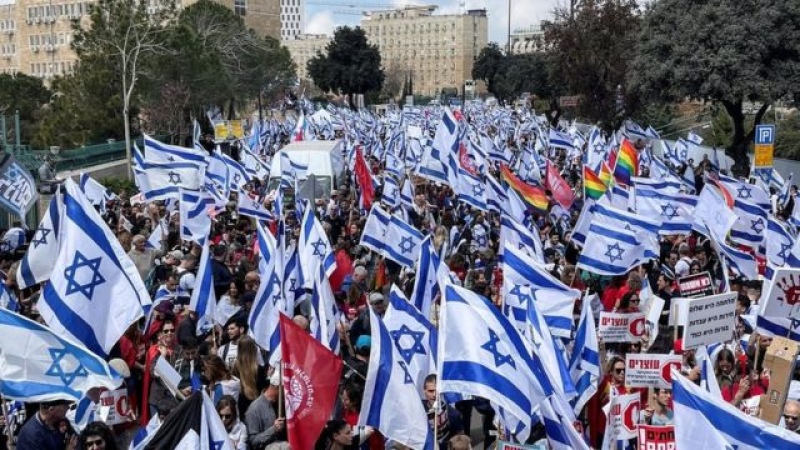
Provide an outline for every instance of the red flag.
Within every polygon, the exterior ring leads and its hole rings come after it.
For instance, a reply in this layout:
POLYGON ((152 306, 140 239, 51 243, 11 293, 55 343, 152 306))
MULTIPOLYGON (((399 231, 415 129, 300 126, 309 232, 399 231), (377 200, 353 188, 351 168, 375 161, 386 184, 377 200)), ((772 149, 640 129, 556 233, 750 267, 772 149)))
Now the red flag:
POLYGON ((374 188, 371 175, 367 164, 361 151, 360 146, 356 146, 356 152, 354 170, 355 178, 361 192, 362 206, 365 210, 370 210, 374 197, 374 188))
POLYGON ((337 396, 343 363, 340 358, 313 338, 310 334, 294 323, 288 316, 281 314, 280 321, 281 348, 283 363, 283 385, 285 394, 286 420, 288 439, 291 447, 295 449, 313 449, 315 443, 332 412, 337 396))
POLYGON ((546 168, 546 186, 551 192, 554 198, 564 209, 569 210, 575 199, 574 193, 567 182, 561 177, 556 167, 548 160, 546 168))

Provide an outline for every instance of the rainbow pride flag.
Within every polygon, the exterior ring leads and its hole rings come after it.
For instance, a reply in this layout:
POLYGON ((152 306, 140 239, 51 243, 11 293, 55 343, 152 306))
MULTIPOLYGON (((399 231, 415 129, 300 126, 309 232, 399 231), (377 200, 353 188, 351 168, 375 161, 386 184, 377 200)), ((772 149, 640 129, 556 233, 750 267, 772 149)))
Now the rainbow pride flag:
POLYGON ((637 176, 638 162, 638 153, 632 143, 627 139, 623 139, 616 159, 616 163, 614 167, 614 179, 620 184, 627 186, 631 186, 631 178, 637 176))
POLYGON ((501 164, 501 177, 529 206, 538 210, 546 212, 549 206, 549 202, 546 196, 544 189, 526 184, 513 174, 506 164, 501 164))
POLYGON ((609 188, 613 182, 612 172, 609 165, 604 161, 602 161, 600 169, 598 175, 599 179, 605 184, 606 188, 609 188))
POLYGON ((605 193, 607 186, 600 178, 597 174, 588 167, 584 165, 583 172, 584 197, 588 199, 589 198, 596 200, 600 198, 605 193))

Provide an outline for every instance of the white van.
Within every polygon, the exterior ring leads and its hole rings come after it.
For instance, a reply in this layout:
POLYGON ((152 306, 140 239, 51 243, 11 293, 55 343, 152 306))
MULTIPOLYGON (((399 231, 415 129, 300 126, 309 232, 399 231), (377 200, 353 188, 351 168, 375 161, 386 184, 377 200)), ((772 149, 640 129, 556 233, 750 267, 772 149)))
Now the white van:
POLYGON ((309 200, 313 202, 317 198, 329 199, 331 191, 340 187, 344 181, 345 173, 345 165, 343 151, 343 140, 315 140, 289 143, 273 156, 271 165, 268 189, 271 191, 277 188, 280 182, 281 174, 281 156, 285 152, 293 162, 304 165, 308 165, 308 172, 299 178, 299 191, 309 200), (306 182, 313 182, 314 186, 307 186, 306 182), (311 196, 312 191, 314 198, 307 198, 311 196))

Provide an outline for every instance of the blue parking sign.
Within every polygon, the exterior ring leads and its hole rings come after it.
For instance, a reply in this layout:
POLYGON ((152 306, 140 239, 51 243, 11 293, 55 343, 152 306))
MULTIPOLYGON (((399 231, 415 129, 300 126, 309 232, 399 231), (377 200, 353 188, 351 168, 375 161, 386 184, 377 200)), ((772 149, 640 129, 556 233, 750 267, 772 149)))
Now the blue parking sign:
POLYGON ((775 131, 776 129, 774 124, 769 125, 757 125, 755 132, 755 144, 760 145, 773 145, 775 141, 775 131))

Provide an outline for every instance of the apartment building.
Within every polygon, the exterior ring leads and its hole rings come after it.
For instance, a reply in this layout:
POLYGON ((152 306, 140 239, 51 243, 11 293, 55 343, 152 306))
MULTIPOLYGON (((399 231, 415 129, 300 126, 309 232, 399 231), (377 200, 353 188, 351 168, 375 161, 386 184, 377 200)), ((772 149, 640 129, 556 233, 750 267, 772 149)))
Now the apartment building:
POLYGON ((310 80, 306 67, 309 60, 316 56, 318 52, 326 53, 326 47, 331 40, 331 38, 323 34, 300 34, 291 39, 285 40, 281 42, 290 52, 292 59, 297 66, 297 74, 299 80, 310 80))
POLYGON ((540 52, 545 51, 545 34, 541 25, 532 25, 525 28, 516 29, 510 34, 511 52, 514 54, 522 54, 540 52))
MULTIPOLYGON (((486 9, 469 10, 462 14, 434 15, 437 6, 411 6, 390 10, 371 11, 362 18, 361 23, 370 43, 377 45, 380 50, 384 71, 399 70, 403 72, 402 76, 413 78, 413 94, 435 96, 445 92, 456 92, 460 95, 464 93, 465 82, 472 79, 471 72, 475 60, 488 41, 488 20, 486 9)), ((482 84, 478 84, 478 90, 484 89, 482 84)))
POLYGON ((294 39, 303 33, 305 10, 304 0, 280 0, 280 39, 283 41, 294 39))

